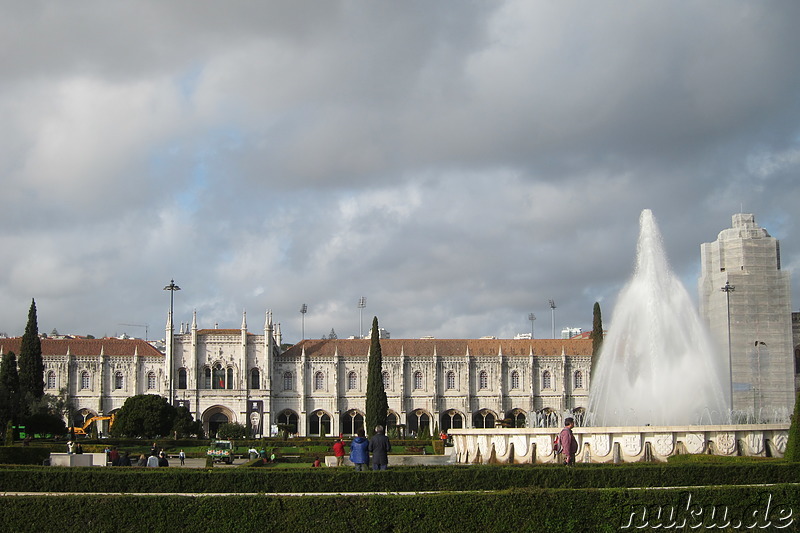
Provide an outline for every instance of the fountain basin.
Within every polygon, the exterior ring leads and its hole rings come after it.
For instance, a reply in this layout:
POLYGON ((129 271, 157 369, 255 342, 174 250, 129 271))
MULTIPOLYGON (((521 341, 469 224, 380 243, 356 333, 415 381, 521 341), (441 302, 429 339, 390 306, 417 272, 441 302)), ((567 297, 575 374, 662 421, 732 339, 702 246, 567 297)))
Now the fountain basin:
MULTIPOLYGON (((575 462, 594 463, 613 463, 651 461, 666 461, 669 456, 680 454, 710 454, 724 456, 736 456, 783 457, 788 439, 789 424, 773 424, 592 427, 575 427, 573 431, 579 446, 575 462)), ((498 462, 519 464, 558 463, 562 459, 552 451, 552 443, 561 428, 497 428, 493 429, 451 429, 447 432, 453 439, 456 463, 489 463, 493 456, 498 462)))

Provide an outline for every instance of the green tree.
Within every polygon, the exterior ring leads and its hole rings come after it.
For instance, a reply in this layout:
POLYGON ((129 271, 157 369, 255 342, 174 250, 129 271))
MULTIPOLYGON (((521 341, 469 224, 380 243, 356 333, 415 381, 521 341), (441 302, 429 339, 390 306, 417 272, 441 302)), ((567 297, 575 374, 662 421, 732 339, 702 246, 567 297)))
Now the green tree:
POLYGON ((37 314, 35 301, 32 300, 28 316, 28 321, 21 341, 19 359, 19 379, 21 406, 26 412, 30 413, 29 407, 34 401, 42 398, 44 394, 44 370, 42 358, 41 342, 38 333, 37 314))
POLYGON ((2 358, 2 362, 0 362, 0 422, 4 428, 8 422, 17 418, 20 404, 19 385, 19 378, 17 368, 17 359, 14 352, 8 352, 2 358))
POLYGON ((62 435, 66 433, 66 425, 63 419, 59 416, 50 412, 39 412, 25 418, 24 423, 28 434, 43 434, 62 435))
POLYGON ((245 438, 247 434, 247 429, 244 425, 237 423, 226 423, 221 425, 220 425, 217 432, 220 438, 228 440, 232 439, 245 438))
POLYGON ((172 433, 178 438, 190 437, 192 436, 203 437, 203 432, 202 423, 199 421, 195 421, 186 407, 181 406, 176 409, 176 414, 172 429, 172 433))
POLYGON ((385 427, 389 407, 382 376, 382 354, 379 336, 378 319, 374 316, 372 327, 371 340, 368 363, 368 369, 366 399, 366 407, 365 428, 369 435, 374 435, 376 425, 381 425, 385 427))
POLYGON ((597 364, 604 338, 602 319, 599 302, 595 302, 593 309, 593 327, 591 335, 592 343, 592 349, 593 353, 591 369, 593 375, 597 364))
POLYGON ((162 395, 146 394, 129 397, 117 414, 114 424, 111 428, 111 434, 116 437, 134 437, 150 438, 163 437, 169 435, 176 419, 176 410, 162 395))

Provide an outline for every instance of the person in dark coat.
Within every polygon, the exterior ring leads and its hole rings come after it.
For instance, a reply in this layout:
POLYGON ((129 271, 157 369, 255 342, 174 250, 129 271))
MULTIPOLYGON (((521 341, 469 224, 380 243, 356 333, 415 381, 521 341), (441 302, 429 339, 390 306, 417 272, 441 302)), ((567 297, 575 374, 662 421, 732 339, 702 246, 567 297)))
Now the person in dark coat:
POLYGON ((128 452, 122 452, 120 455, 119 462, 119 466, 131 466, 130 456, 129 458, 128 452))
POLYGON ((350 445, 351 450, 350 455, 350 460, 354 465, 356 471, 366 470, 369 459, 369 441, 365 438, 365 434, 363 428, 359 428, 356 433, 357 435, 350 445))
POLYGON ((379 425, 375 427, 375 433, 371 438, 369 444, 369 450, 372 454, 372 470, 386 470, 388 466, 388 452, 391 451, 391 445, 389 439, 384 434, 384 430, 383 426, 379 425))

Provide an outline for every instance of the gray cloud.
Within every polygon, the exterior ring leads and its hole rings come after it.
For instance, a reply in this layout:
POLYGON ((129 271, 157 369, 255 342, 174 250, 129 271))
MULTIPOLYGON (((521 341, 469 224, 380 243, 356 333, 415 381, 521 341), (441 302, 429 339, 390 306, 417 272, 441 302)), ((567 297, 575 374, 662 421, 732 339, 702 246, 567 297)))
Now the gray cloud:
POLYGON ((375 314, 394 336, 478 337, 531 331, 527 313, 535 312, 537 337, 551 334, 550 298, 557 300, 556 326, 591 327, 591 305, 598 300, 608 321, 618 291, 633 270, 639 211, 654 209, 672 265, 693 294, 699 267, 699 243, 713 241, 739 209, 752 213, 780 241, 784 269, 800 266, 800 239, 796 219, 800 70, 792 52, 798 48, 797 3, 698 2, 656 3, 537 2, 376 4, 364 2, 161 3, 148 1, 65 5, 55 2, 8 3, 0 27, 6 46, 0 47, 0 107, 5 127, 0 133, 0 244, 5 252, 0 263, 0 331, 21 334, 31 296, 38 300, 41 329, 101 335, 135 331, 121 324, 148 324, 150 336, 163 336, 168 294, 160 289, 172 278, 184 289, 176 294, 176 321, 189 321, 195 308, 203 327, 238 327, 246 308, 250 330, 262 328, 264 310, 271 307, 290 342, 300 338, 299 305, 307 302, 306 336, 358 333, 358 296, 369 297, 365 317, 375 314))

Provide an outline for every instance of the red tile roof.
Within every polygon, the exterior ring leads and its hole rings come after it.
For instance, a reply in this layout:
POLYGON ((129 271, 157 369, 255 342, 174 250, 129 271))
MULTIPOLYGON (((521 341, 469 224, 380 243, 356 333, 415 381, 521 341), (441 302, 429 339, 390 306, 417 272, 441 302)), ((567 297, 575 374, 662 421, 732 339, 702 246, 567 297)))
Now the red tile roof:
MULTIPOLYGON (((164 355, 147 342, 140 339, 122 339, 110 338, 94 339, 77 338, 73 339, 41 339, 42 356, 65 355, 69 352, 72 355, 83 355, 96 356, 102 353, 111 356, 132 356, 136 354, 142 357, 164 356, 164 355)), ((11 351, 18 355, 22 337, 0 338, 0 355, 11 351)))
MULTIPOLYGON (((497 355, 501 353, 505 356, 528 356, 531 352, 537 356, 557 356, 563 353, 567 355, 592 355, 592 344, 590 340, 576 339, 564 340, 556 339, 387 339, 381 339, 382 356, 399 356, 402 352, 407 356, 433 356, 434 352, 440 356, 465 356, 468 350, 471 356, 497 355)), ((335 339, 333 340, 305 340, 295 345, 285 352, 286 355, 300 355, 304 347, 308 356, 332 356, 338 351, 339 356, 365 356, 369 353, 370 339, 335 339)))

